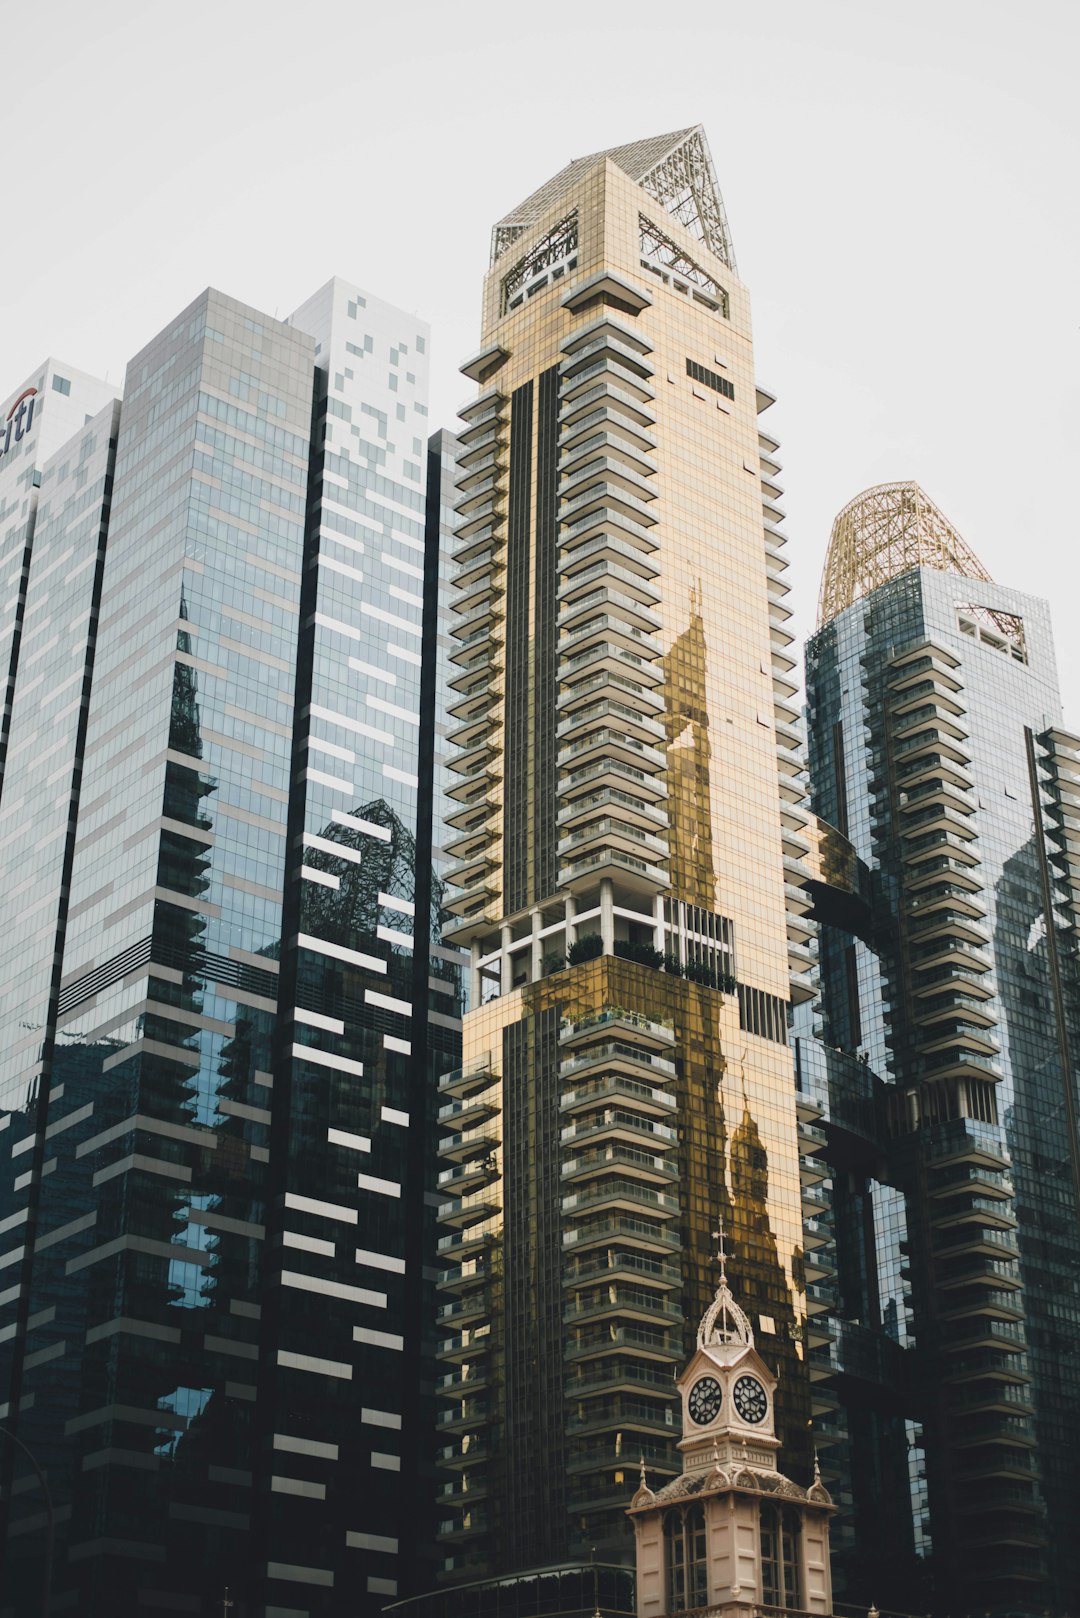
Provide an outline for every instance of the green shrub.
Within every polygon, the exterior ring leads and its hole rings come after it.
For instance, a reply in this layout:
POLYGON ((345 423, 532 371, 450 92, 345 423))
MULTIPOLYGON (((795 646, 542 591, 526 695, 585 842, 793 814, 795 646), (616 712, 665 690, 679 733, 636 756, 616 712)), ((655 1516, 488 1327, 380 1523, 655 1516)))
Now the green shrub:
POLYGON ((655 969, 660 969, 664 962, 664 956, 651 945, 629 941, 617 941, 614 946, 615 955, 621 958, 631 960, 655 969))

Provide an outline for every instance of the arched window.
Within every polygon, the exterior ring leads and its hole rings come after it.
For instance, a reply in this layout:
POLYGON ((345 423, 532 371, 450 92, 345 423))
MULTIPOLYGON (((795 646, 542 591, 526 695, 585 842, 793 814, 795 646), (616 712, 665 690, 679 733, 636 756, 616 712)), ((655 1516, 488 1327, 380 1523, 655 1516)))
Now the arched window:
POLYGON ((762 1503, 759 1520, 762 1585, 762 1604, 768 1606, 800 1608, 798 1538, 800 1525, 798 1516, 793 1509, 762 1503))
POLYGON ((670 1509, 664 1517, 665 1558, 667 1577, 667 1604, 669 1612, 685 1611, 708 1606, 707 1545, 704 1505, 699 1503, 670 1509))

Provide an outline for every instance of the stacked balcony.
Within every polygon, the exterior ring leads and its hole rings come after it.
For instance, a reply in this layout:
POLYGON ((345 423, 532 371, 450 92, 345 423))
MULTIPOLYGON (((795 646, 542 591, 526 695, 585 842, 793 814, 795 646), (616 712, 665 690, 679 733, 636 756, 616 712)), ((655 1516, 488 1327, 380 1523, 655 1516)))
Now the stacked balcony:
POLYGON ((634 1457, 641 1453, 662 1473, 677 1472, 673 1442, 677 1435, 673 1376, 682 1353, 683 1314, 677 1300, 681 1286, 674 1047, 674 1031, 668 1024, 624 1008, 611 1006, 575 1022, 565 1022, 560 1032, 561 1134, 565 1350, 571 1493, 582 1509, 594 1509, 610 1487, 625 1430, 634 1432, 634 1457))
POLYGON ((560 497, 558 766, 559 774, 559 885, 586 907, 607 881, 638 910, 650 911, 656 896, 669 888, 662 678, 654 477, 651 345, 609 313, 578 330, 563 344, 560 366, 560 497))
MULTIPOLYGON (((828 1364, 828 1353, 834 1334, 831 1317, 836 1312, 834 1241, 831 1220, 831 1170, 825 1158, 827 1143, 826 1133, 820 1122, 822 1108, 808 1095, 800 1093, 797 1104, 797 1139, 800 1161, 800 1180, 804 1231, 806 1324, 805 1331, 811 1366, 817 1363, 819 1370, 828 1364)), ((823 1409, 832 1407, 831 1399, 823 1409)))
POLYGON ((958 1524, 964 1543, 975 1549, 990 1523, 997 1543, 1026 1543, 1038 1506, 1035 1445, 1012 1184, 1007 1161, 991 1130, 954 1125, 935 1140, 927 1163, 928 1223, 941 1351, 941 1374, 948 1420, 948 1440, 967 1495, 986 1504, 977 1522, 958 1524))
POLYGON ((1055 904, 1067 926, 1073 930, 1080 926, 1080 738, 1057 727, 1037 738, 1036 753, 1047 855, 1054 886, 1055 904))
POLYGON ((437 1247, 445 1267, 439 1282, 439 1390, 445 1404, 438 1418, 439 1433, 446 1441, 441 1451, 441 1464, 451 1475, 442 1486, 441 1504, 452 1511, 455 1528, 463 1531, 480 1519, 487 1494, 491 1400, 492 1255, 500 1211, 499 1158, 501 1143, 501 1095, 499 1075, 489 1055, 442 1076, 439 1083, 439 1194, 438 1218, 443 1231, 437 1247))
MULTIPOLYGON (((796 662, 791 650, 794 638, 789 626, 792 613, 786 602, 790 589, 784 577, 788 565, 784 553, 787 539, 780 526, 786 517, 780 503, 783 492, 777 442, 759 429, 759 469, 765 538, 774 716, 784 865, 790 995, 794 1004, 813 998, 816 991, 814 968, 815 928, 808 918, 812 905, 805 887, 810 875, 803 861, 810 847, 807 837, 808 816, 800 716, 796 707, 797 683, 792 677, 796 662)), ((761 392, 759 402, 771 401, 770 396, 761 392)))
POLYGON ((957 660, 950 652, 926 642, 893 661, 887 682, 888 741, 897 792, 897 828, 903 874, 904 932, 911 977, 913 1027, 923 1119, 932 1122, 963 1115, 991 1121, 997 1116, 992 1087, 1001 1079, 992 1000, 990 945, 980 871, 975 798, 968 768, 968 734, 957 660))
POLYGON ((505 525, 508 433, 505 396, 490 388, 460 412, 466 424, 462 432, 459 465, 452 635, 457 643, 450 655, 452 665, 449 741, 454 745, 449 767, 455 778, 447 793, 455 805, 447 820, 457 834, 448 847, 456 862, 444 873, 451 890, 446 905, 457 919, 446 929, 447 937, 464 944, 490 924, 487 917, 497 897, 500 863, 496 816, 500 801, 501 719, 500 681, 505 636, 504 615, 505 525))

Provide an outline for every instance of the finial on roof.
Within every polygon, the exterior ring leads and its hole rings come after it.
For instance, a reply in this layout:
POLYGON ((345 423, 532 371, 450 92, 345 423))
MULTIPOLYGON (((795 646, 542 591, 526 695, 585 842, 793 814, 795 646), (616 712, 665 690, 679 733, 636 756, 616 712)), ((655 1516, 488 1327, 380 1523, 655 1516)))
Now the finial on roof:
POLYGON ((646 1470, 643 1452, 640 1457, 640 1484, 642 1488, 647 1488, 646 1470))
POLYGON ((821 1484, 821 1473, 819 1457, 816 1446, 814 1452, 814 1461, 813 1465, 814 1473, 814 1484, 821 1484))
POLYGON ((718 1216, 717 1227, 712 1234, 713 1238, 717 1243, 717 1261, 720 1267, 720 1285, 727 1286, 726 1261, 725 1232, 722 1216, 718 1216))
POLYGON ((754 1341, 753 1332, 747 1316, 735 1300, 728 1281, 726 1266, 727 1255, 723 1220, 719 1217, 717 1228, 712 1234, 717 1243, 716 1259, 720 1267, 720 1276, 714 1299, 702 1319, 697 1336, 698 1348, 731 1344, 752 1346, 754 1341))

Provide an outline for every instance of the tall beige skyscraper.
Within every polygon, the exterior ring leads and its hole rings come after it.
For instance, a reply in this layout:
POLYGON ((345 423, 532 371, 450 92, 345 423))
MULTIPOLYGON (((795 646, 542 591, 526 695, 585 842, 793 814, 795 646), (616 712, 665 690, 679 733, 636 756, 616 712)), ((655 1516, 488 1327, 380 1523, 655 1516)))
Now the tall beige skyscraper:
POLYGON ((756 386, 749 311, 704 133, 698 126, 575 160, 496 225, 484 294, 481 349, 464 368, 480 391, 463 412, 451 716, 455 761, 449 942, 470 952, 471 992, 462 1069, 441 1084, 443 1310, 444 1572, 465 1578, 574 1557, 633 1560, 626 1516, 641 1455, 656 1479, 679 1475, 680 1405, 673 1379, 716 1286, 713 1232, 722 1220, 732 1275, 766 1361, 780 1379, 776 1408, 784 1469, 809 1482, 805 1212, 814 1208, 813 1163, 802 1194, 795 1084, 787 1034, 788 1001, 810 994, 801 807, 775 442, 758 426, 771 397, 756 386))

